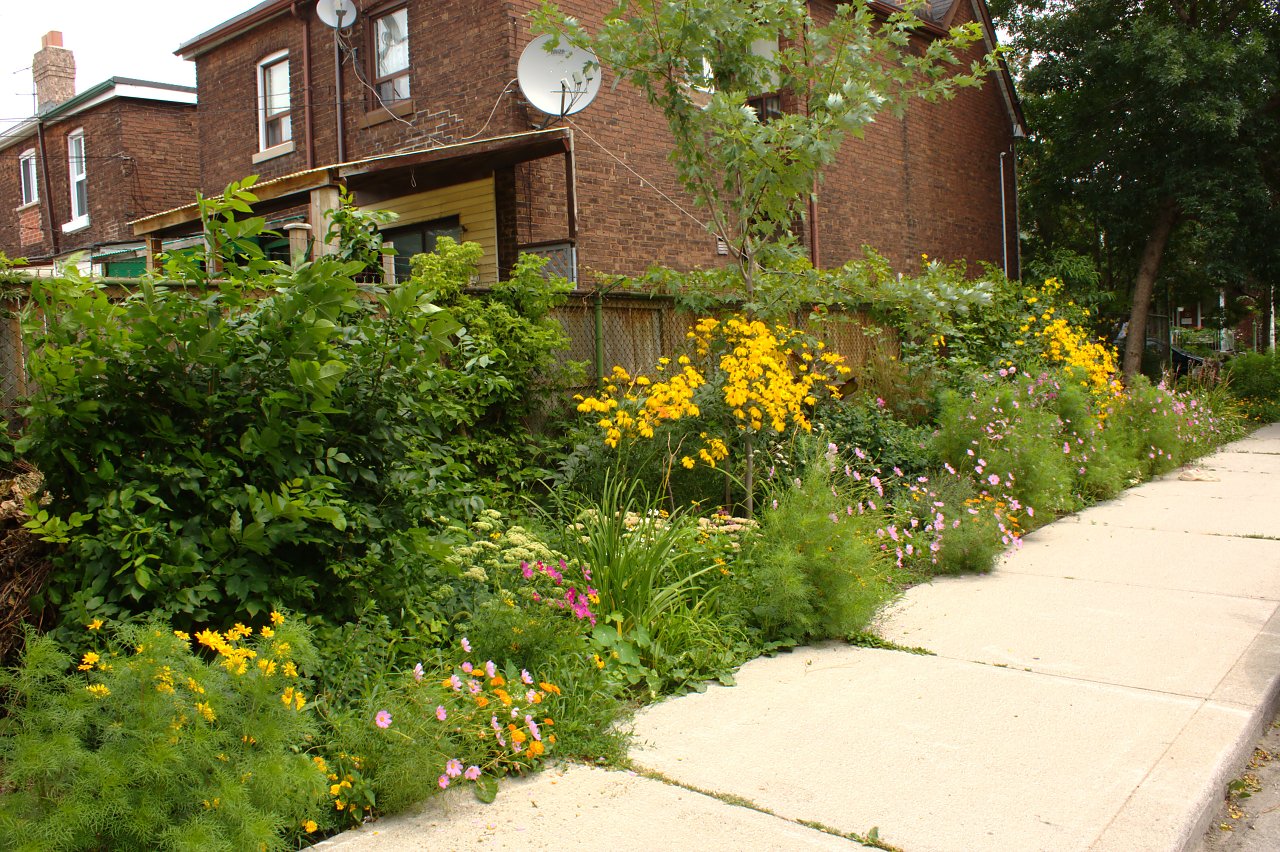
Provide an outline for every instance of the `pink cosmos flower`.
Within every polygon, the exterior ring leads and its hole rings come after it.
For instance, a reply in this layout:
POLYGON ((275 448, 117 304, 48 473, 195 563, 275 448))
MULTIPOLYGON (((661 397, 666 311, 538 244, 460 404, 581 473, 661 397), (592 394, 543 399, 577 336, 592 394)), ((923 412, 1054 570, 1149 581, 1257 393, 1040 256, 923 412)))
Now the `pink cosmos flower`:
POLYGON ((392 723, 392 717, 389 711, 385 710, 381 710, 376 714, 375 723, 379 728, 386 729, 390 727, 392 723))
POLYGON ((496 667, 493 661, 490 660, 485 663, 486 676, 491 679, 496 675, 496 667))
POLYGON ((456 673, 450 676, 450 686, 455 691, 460 691, 462 687, 462 682, 456 673))
POLYGON ((422 664, 420 662, 414 665, 413 674, 415 681, 420 682, 424 679, 425 672, 422 664))
POLYGON ((471 645, 468 639, 464 636, 461 640, 460 645, 462 649, 465 653, 471 653, 472 649, 471 645))
POLYGON ((462 663, 461 668, 464 673, 470 674, 473 672, 473 668, 472 664, 468 661, 462 663))
POLYGON ((476 781, 481 774, 481 769, 477 766, 473 765, 468 767, 463 774, 464 778, 471 781, 476 781))
POLYGON ((460 760, 454 759, 447 760, 446 769, 446 775, 451 778, 455 778, 463 773, 463 768, 460 760))
POLYGON ((445 721, 447 717, 447 713, 446 709, 442 705, 438 705, 436 709, 436 716, 439 721, 445 721))
POLYGON ((526 685, 530 685, 533 683, 533 679, 530 673, 527 670, 523 669, 521 671, 521 681, 526 685))
POLYGON ((438 784, 441 789, 447 789, 450 784, 450 780, 447 774, 442 774, 438 779, 438 784))

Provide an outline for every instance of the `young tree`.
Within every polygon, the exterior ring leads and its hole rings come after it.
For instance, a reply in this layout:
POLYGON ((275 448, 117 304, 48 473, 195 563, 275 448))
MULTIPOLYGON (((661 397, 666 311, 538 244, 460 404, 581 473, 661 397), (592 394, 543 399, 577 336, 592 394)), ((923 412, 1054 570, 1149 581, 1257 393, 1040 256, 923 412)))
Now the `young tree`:
POLYGON ((1022 71, 1020 85, 1033 135, 1023 189, 1032 225, 1049 250, 1068 247, 1106 254, 1109 267, 1131 277, 1133 292, 1123 366, 1127 377, 1139 371, 1154 286, 1173 256, 1200 278, 1245 280, 1272 261, 1280 224, 1275 207, 1277 119, 1280 115, 1280 30, 1276 0, 1157 0, 1122 4, 1107 0, 995 0, 992 11, 1009 31, 1022 71))
POLYGON ((594 35, 548 0, 534 14, 535 29, 556 34, 595 53, 605 67, 640 90, 667 121, 676 143, 670 157, 679 180, 708 214, 711 229, 727 243, 738 265, 743 289, 751 302, 762 259, 773 249, 795 247, 788 231, 799 221, 824 167, 833 161, 846 134, 858 136, 881 113, 903 114, 911 98, 951 98, 958 87, 979 85, 993 67, 992 57, 963 65, 962 54, 982 36, 978 24, 959 26, 939 38, 926 33, 919 15, 927 5, 917 0, 892 4, 901 10, 887 16, 874 10, 868 0, 836 4, 830 23, 816 22, 806 0, 620 0, 594 35), (763 93, 779 93, 785 110, 779 115, 761 115, 747 101, 763 93))

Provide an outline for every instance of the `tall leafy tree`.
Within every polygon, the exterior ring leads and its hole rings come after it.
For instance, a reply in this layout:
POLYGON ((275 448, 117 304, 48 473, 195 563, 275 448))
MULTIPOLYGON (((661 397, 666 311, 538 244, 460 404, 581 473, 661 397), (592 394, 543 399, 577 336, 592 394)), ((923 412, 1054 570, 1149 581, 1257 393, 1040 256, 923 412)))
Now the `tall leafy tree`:
POLYGON ((671 157, 678 178, 710 218, 710 227, 729 244, 750 302, 763 253, 787 244, 786 233, 801 218, 823 168, 833 161, 846 135, 860 136, 865 126, 887 111, 901 116, 912 98, 952 98, 957 87, 979 85, 992 67, 991 59, 966 63, 965 51, 982 37, 978 24, 959 25, 944 36, 926 35, 920 15, 928 5, 920 0, 886 4, 900 9, 888 16, 866 0, 835 4, 829 22, 815 20, 807 0, 619 0, 595 34, 547 0, 534 15, 535 27, 593 51, 608 70, 640 90, 666 120, 676 142, 671 157), (764 93, 779 93, 784 107, 782 115, 763 116, 748 100, 764 93))
POLYGON ((1123 371, 1132 376, 1140 366, 1153 290, 1162 273, 1174 272, 1202 283, 1249 279, 1277 259, 1272 248, 1280 231, 1275 202, 1280 172, 1275 154, 1280 114, 1280 14, 1276 0, 1007 0, 991 3, 998 21, 1010 32, 1020 71, 1020 86, 1033 136, 1023 190, 1035 239, 1044 252, 1073 248, 1095 255, 1105 271, 1133 289, 1123 371))

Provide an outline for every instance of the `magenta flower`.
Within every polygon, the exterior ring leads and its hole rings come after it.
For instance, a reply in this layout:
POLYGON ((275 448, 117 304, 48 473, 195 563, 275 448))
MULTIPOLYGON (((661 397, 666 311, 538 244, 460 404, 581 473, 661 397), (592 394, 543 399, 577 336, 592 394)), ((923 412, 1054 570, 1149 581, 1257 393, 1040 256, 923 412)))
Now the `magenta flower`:
POLYGON ((473 672, 473 668, 472 664, 468 661, 462 663, 461 668, 464 673, 470 674, 473 672))
POLYGON ((473 765, 468 767, 463 774, 465 779, 472 781, 477 780, 481 773, 480 767, 473 765))
POLYGON ((447 717, 447 713, 446 709, 442 705, 438 705, 436 709, 436 716, 439 721, 445 721, 447 717))
POLYGON ((386 729, 390 727, 392 723, 392 717, 389 711, 385 710, 381 710, 376 714, 375 723, 379 728, 386 729))
POLYGON ((449 777, 443 773, 438 779, 438 784, 441 789, 446 789, 449 787, 450 781, 449 777))
POLYGON ((450 686, 455 691, 460 691, 462 687, 462 682, 456 673, 450 676, 450 686))
POLYGON ((461 763, 457 758, 448 760, 446 767, 446 775, 451 778, 455 778, 463 773, 463 768, 461 763))

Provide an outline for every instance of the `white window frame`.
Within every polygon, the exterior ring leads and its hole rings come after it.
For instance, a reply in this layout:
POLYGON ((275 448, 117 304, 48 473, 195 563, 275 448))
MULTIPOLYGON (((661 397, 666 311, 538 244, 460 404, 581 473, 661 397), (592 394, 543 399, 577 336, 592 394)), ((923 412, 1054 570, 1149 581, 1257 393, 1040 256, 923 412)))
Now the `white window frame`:
POLYGON ((257 116, 259 143, 259 154, 254 159, 255 163, 270 156, 275 156, 291 152, 295 149, 292 134, 292 101, 291 70, 289 66, 289 50, 282 50, 269 55, 260 60, 256 66, 257 96, 257 116), (266 83, 266 69, 283 62, 285 66, 286 93, 289 100, 288 109, 276 112, 274 117, 268 115, 268 109, 266 83), (274 145, 268 145, 268 123, 281 118, 287 122, 287 137, 274 145))
POLYGON ((412 96, 411 78, 412 64, 410 55, 409 16, 408 4, 378 13, 372 17, 371 36, 373 42, 371 51, 372 65, 371 71, 375 98, 380 105, 385 105, 409 100, 412 96), (381 41, 383 22, 403 13, 403 28, 402 39, 405 49, 405 64, 384 74, 379 67, 383 45, 381 41), (399 88, 402 92, 401 97, 395 97, 393 92, 399 88), (384 88, 388 96, 384 97, 384 88))
POLYGON ((87 181, 87 158, 84 128, 78 128, 67 135, 68 165, 68 180, 71 220, 61 227, 64 232, 76 231, 87 227, 90 222, 88 204, 87 181), (80 203, 80 195, 77 190, 83 185, 83 204, 80 203))
POLYGON ((21 200, 21 207, 26 207, 35 204, 39 201, 38 176, 38 169, 35 149, 30 149, 21 153, 19 157, 19 180, 21 200))

